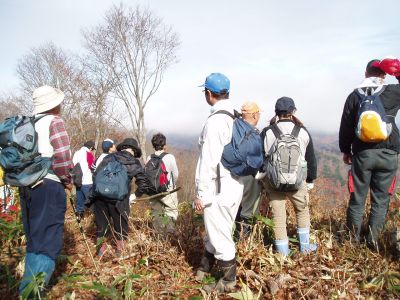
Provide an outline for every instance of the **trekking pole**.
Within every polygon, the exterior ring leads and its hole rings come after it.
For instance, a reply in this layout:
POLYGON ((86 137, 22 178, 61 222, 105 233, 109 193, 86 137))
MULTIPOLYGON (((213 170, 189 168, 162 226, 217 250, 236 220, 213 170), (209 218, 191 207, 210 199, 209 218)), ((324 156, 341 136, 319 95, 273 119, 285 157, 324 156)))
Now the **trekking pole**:
POLYGON ((137 198, 136 197, 135 201, 145 201, 154 199, 161 198, 165 196, 176 192, 182 188, 180 187, 178 187, 170 191, 163 192, 153 195, 145 197, 137 198))
MULTIPOLYGON (((78 226, 81 233, 84 241, 88 250, 91 260, 98 274, 100 273, 100 272, 92 254, 90 247, 87 241, 87 239, 82 226, 81 223, 81 218, 79 217, 77 212, 76 212, 73 200, 73 195, 72 197, 71 192, 68 197, 70 201, 73 211, 74 216, 75 214, 75 219, 77 220, 78 226)), ((101 279, 99 277, 100 281, 101 283, 101 279)))

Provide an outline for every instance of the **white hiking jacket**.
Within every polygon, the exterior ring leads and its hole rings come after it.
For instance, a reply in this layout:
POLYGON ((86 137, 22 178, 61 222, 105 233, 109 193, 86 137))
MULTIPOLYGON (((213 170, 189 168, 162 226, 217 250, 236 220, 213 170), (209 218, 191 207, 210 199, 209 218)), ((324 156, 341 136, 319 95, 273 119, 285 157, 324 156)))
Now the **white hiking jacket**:
POLYGON ((199 143, 200 153, 196 169, 195 181, 196 189, 196 197, 203 201, 203 205, 211 204, 215 196, 217 173, 217 166, 220 165, 220 177, 231 176, 229 171, 220 163, 224 147, 226 145, 231 142, 233 127, 233 119, 229 116, 225 114, 220 114, 212 115, 214 112, 221 110, 225 110, 233 114, 234 111, 233 106, 230 100, 219 100, 215 105, 211 107, 211 113, 210 117, 206 120, 199 138, 199 143))
POLYGON ((93 184, 93 176, 88 164, 88 155, 87 153, 91 151, 86 147, 84 146, 74 153, 73 158, 73 162, 74 166, 78 163, 80 163, 83 175, 82 178, 82 185, 89 185, 93 184))

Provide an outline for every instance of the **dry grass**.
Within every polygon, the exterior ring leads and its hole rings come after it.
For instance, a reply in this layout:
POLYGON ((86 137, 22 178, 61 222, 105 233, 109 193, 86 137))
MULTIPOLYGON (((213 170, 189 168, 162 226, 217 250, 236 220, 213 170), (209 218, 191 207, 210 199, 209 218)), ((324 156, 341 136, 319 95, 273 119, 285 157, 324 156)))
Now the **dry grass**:
MULTIPOLYGON (((270 239, 268 227, 261 221, 257 222, 250 237, 239 241, 237 246, 238 274, 238 291, 248 288, 252 291, 246 293, 254 298, 241 297, 244 299, 398 299, 400 295, 400 267, 399 260, 392 252, 394 248, 388 238, 389 231, 399 224, 390 220, 391 229, 383 235, 381 253, 374 253, 364 246, 353 246, 344 229, 345 203, 325 212, 324 200, 313 196, 311 206, 313 232, 312 237, 319 245, 318 252, 307 255, 298 252, 295 240, 291 242, 292 254, 287 260, 272 251, 272 247, 265 243, 270 239)), ((113 241, 108 241, 109 246, 103 258, 94 258, 101 272, 97 274, 73 215, 69 209, 66 216, 65 237, 65 245, 47 296, 48 299, 159 299, 232 299, 229 295, 206 295, 201 293, 199 283, 194 281, 193 272, 199 262, 203 249, 202 239, 203 231, 201 216, 194 215, 187 201, 183 201, 181 205, 176 237, 169 240, 159 238, 151 229, 148 208, 144 203, 134 204, 130 219, 131 227, 128 246, 121 260, 115 257, 113 241)), ((18 244, 10 251, 2 251, 0 258, 3 273, 7 264, 10 275, 3 274, 0 284, 2 299, 11 299, 16 297, 17 286, 9 288, 6 278, 21 276, 16 269, 23 254, 22 244, 18 244)), ((92 254, 96 253, 94 220, 91 215, 84 219, 83 223, 92 254)), ((294 238, 295 226, 293 211, 289 210, 288 227, 289 235, 294 238)), ((268 204, 263 201, 264 212, 268 204)), ((181 194, 181 199, 185 199, 185 195, 181 194)))

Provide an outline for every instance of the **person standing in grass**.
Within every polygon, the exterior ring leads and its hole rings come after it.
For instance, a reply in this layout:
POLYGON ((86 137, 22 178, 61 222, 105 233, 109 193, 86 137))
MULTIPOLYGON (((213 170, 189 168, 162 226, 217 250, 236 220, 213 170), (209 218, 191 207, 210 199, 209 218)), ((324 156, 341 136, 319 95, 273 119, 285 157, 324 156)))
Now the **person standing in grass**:
MULTIPOLYGON (((97 166, 95 174, 95 185, 97 173, 107 166, 108 163, 117 160, 126 168, 129 181, 128 183, 128 193, 124 199, 120 200, 103 198, 99 195, 93 195, 95 198, 95 213, 97 230, 96 231, 97 239, 101 239, 111 234, 115 237, 116 251, 116 255, 120 256, 125 247, 126 240, 128 240, 130 207, 129 198, 131 187, 130 181, 134 178, 137 187, 135 194, 138 198, 144 194, 153 194, 151 184, 145 174, 142 166, 138 158, 142 157, 142 152, 138 145, 137 139, 132 138, 125 138, 117 147, 117 152, 110 154, 104 157, 101 163, 97 166)), ((106 244, 102 244, 98 253, 99 256, 102 256, 106 248, 106 244)))
MULTIPOLYGON (((302 168, 306 163, 307 169, 300 178, 305 181, 297 181, 299 185, 297 188, 282 181, 279 188, 271 184, 275 177, 266 177, 265 183, 265 187, 272 211, 274 225, 275 247, 278 252, 286 256, 289 255, 289 244, 286 226, 286 198, 288 198, 292 204, 296 213, 297 229, 301 252, 309 252, 317 250, 317 245, 309 243, 310 234, 309 192, 314 186, 313 182, 317 174, 317 165, 311 136, 299 119, 294 116, 296 109, 293 99, 288 97, 281 97, 276 101, 275 108, 275 117, 270 121, 270 125, 262 131, 265 133, 264 142, 264 148, 268 162, 275 162, 267 158, 274 156, 274 152, 278 151, 276 142, 282 136, 286 136, 290 135, 295 138, 296 142, 291 139, 291 144, 297 143, 300 151, 297 168, 302 168)), ((289 161, 296 161, 293 150, 285 159, 283 149, 280 158, 284 163, 285 170, 281 169, 279 170, 291 172, 292 166, 289 161)), ((267 175, 272 173, 270 168, 274 167, 272 163, 265 166, 267 175)), ((287 174, 285 180, 290 178, 287 174)))
POLYGON ((52 157, 52 163, 51 168, 42 182, 32 187, 25 187, 20 189, 20 195, 23 227, 27 240, 25 262, 25 271, 19 287, 20 296, 24 293, 24 289, 32 282, 37 274, 43 273, 45 283, 47 285, 55 268, 55 262, 62 249, 66 206, 66 190, 69 191, 73 188, 71 176, 69 172, 72 167, 70 141, 64 122, 61 116, 61 104, 64 98, 64 94, 61 90, 48 86, 43 86, 33 90, 33 116, 44 116, 35 123, 35 129, 38 135, 38 151, 45 157, 52 157))
POLYGON ((361 84, 348 96, 343 109, 339 133, 339 146, 342 153, 344 163, 351 166, 351 175, 349 184, 350 190, 350 198, 347 210, 347 226, 357 243, 361 241, 361 230, 367 194, 370 190, 371 206, 366 237, 367 246, 373 250, 378 250, 378 239, 384 226, 391 195, 395 186, 396 173, 398 166, 398 155, 400 151, 399 131, 395 123, 395 117, 400 107, 400 84, 384 84, 386 74, 380 67, 380 60, 372 60, 366 65, 365 78, 361 84), (363 142, 356 134, 358 119, 358 112, 360 105, 361 94, 379 95, 385 113, 392 127, 391 133, 386 140, 378 142, 363 142))
MULTIPOLYGON (((153 218, 153 226, 157 232, 163 235, 175 233, 175 225, 178 215, 178 199, 176 191, 160 199, 150 201, 153 218)), ((166 137, 161 133, 157 133, 152 137, 151 142, 155 152, 147 158, 147 163, 151 158, 152 156, 161 158, 163 163, 164 163, 167 174, 168 184, 167 191, 170 191, 176 188, 176 183, 179 173, 174 155, 166 152, 166 137)))
POLYGON ((88 200, 89 194, 93 184, 93 174, 92 174, 95 157, 93 152, 95 149, 95 145, 94 141, 88 141, 84 143, 84 144, 73 156, 73 162, 74 166, 79 165, 82 172, 82 186, 76 186, 76 212, 80 218, 83 218, 85 209, 85 204, 88 200))
MULTIPOLYGON (((236 217, 235 238, 238 239, 241 233, 245 237, 249 236, 251 231, 254 216, 259 213, 259 203, 261 191, 261 184, 253 175, 249 175, 242 178, 244 185, 243 195, 240 207, 238 213, 236 217)), ((256 102, 247 102, 242 105, 241 110, 242 119, 251 125, 256 128, 260 118, 260 109, 256 102)))
POLYGON ((234 114, 234 110, 231 101, 229 100, 230 82, 226 76, 220 73, 212 73, 206 79, 204 86, 204 98, 211 107, 211 113, 205 123, 199 139, 200 154, 197 165, 195 178, 196 196, 193 206, 196 211, 204 213, 204 223, 206 232, 205 241, 205 252, 201 260, 201 264, 196 273, 196 279, 200 281, 204 278, 205 274, 210 272, 214 265, 221 275, 217 283, 203 286, 203 289, 209 292, 213 291, 224 292, 232 291, 236 284, 236 250, 232 234, 235 218, 242 198, 243 184, 241 178, 232 176, 230 171, 221 164, 221 160, 224 146, 231 142, 233 130, 233 118, 225 114, 215 114, 220 110, 224 110, 234 114))

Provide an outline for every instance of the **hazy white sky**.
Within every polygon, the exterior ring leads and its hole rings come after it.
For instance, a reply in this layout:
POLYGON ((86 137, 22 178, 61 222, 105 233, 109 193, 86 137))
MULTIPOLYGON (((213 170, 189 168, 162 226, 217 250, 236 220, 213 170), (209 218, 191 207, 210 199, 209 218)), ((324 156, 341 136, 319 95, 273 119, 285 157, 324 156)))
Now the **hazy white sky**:
MULTIPOLYGON (((231 79, 231 99, 237 108, 246 100, 258 101, 263 111, 259 127, 263 128, 273 115, 275 100, 283 95, 294 98, 298 110, 297 114, 312 132, 336 132, 339 125, 342 107, 348 94, 362 80, 365 66, 369 60, 390 55, 400 56, 400 36, 399 23, 400 0, 371 1, 367 0, 340 0, 332 1, 310 0, 275 1, 263 0, 204 0, 200 1, 156 0, 122 1, 131 6, 139 4, 150 9, 178 32, 182 42, 178 55, 181 61, 169 69, 159 90, 145 111, 148 129, 182 133, 198 133, 209 112, 209 108, 199 86, 210 72, 222 72, 231 79)), ((9 91, 18 84, 15 71, 18 60, 32 48, 49 41, 64 49, 81 52, 81 29, 101 23, 105 13, 112 5, 121 2, 108 0, 0 0, 0 34, 1 38, 0 73, 0 91, 9 91)), ((395 82, 391 77, 388 82, 395 82)))

